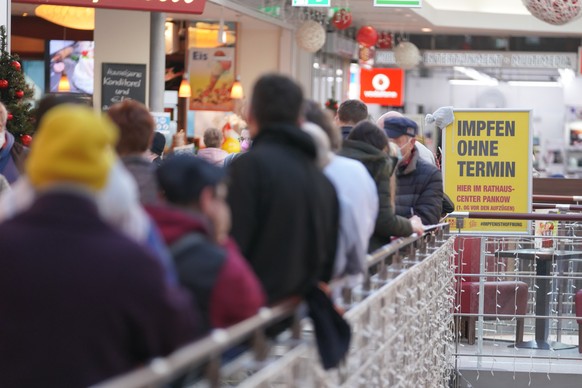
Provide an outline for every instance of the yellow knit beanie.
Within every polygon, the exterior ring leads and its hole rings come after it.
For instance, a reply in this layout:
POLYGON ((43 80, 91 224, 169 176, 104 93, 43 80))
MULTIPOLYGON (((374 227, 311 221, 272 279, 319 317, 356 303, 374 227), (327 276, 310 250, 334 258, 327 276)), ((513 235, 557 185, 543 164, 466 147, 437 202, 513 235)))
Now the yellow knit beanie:
POLYGON ((118 129, 106 116, 97 114, 88 107, 71 104, 63 104, 52 109, 43 117, 33 142, 26 164, 26 171, 31 182, 36 188, 41 189, 60 183, 70 183, 82 185, 94 191, 98 191, 105 186, 110 169, 115 159, 115 154, 113 148, 118 138, 118 129))

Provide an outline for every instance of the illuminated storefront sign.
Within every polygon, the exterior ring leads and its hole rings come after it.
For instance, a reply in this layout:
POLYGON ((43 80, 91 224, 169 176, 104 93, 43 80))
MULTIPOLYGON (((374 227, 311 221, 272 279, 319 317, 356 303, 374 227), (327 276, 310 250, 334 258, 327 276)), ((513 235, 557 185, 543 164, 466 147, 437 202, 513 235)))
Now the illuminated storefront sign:
POLYGON ((53 1, 41 0, 13 0, 12 3, 45 4, 83 7, 116 9, 135 10, 158 12, 169 12, 195 14, 202 14, 205 8, 206 0, 174 0, 170 1, 150 0, 84 0, 57 0, 53 1))
MULTIPOLYGON (((502 68, 567 68, 575 70, 578 66, 577 54, 573 53, 554 53, 496 52, 474 51, 469 52, 465 51, 440 51, 433 50, 422 53, 422 64, 426 67, 450 67, 454 66, 475 67, 502 68)), ((390 65, 395 64, 394 55, 393 51, 385 51, 377 50, 376 55, 375 64, 390 65)))
POLYGON ((381 68, 368 69, 361 69, 360 78, 360 98, 363 102, 371 104, 378 104, 384 106, 403 106, 404 77, 404 73, 403 69, 381 68))

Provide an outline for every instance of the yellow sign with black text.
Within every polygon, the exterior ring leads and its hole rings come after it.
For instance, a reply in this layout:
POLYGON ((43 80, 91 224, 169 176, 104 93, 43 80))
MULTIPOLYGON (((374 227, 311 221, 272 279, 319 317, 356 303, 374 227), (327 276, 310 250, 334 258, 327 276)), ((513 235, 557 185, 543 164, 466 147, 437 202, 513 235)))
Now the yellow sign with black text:
MULTIPOLYGON (((445 129, 443 135, 443 167, 444 189, 455 204, 455 211, 475 213, 483 212, 522 213, 531 212, 532 184, 532 156, 531 111, 527 110, 454 110, 455 121, 445 129)), ((483 232, 528 233, 530 221, 515 220, 468 218, 460 230, 464 232, 483 232)), ((453 216, 449 221, 452 228, 457 229, 456 221, 453 216)))

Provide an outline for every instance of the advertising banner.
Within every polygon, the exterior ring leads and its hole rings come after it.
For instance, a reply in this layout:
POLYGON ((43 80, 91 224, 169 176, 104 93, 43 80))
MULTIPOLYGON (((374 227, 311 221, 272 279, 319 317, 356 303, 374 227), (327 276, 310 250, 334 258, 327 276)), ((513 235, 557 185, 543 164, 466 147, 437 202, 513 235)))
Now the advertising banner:
MULTIPOLYGON (((443 143, 443 167, 444 189, 455 204, 455 211, 476 212, 526 213, 531 211, 532 183, 532 155, 531 110, 454 110, 455 121, 444 130, 443 143)), ((530 224, 527 220, 498 220, 469 218, 465 220, 461 232, 485 232, 528 233, 530 224)), ((449 219, 452 228, 458 229, 454 219, 449 219)))
POLYGON ((360 75, 360 98, 364 103, 377 104, 384 106, 402 106, 404 101, 403 97, 404 89, 404 70, 397 68, 378 68, 366 69, 362 68, 360 75))
POLYGON ((230 92, 235 79, 234 71, 235 65, 235 47, 221 47, 219 48, 193 48, 189 50, 188 65, 189 77, 192 93, 189 106, 189 110, 234 111, 234 101, 230 97, 230 92))
POLYGON ((82 7, 103 8, 115 9, 134 10, 156 12, 169 12, 193 14, 202 14, 205 8, 206 0, 187 0, 157 1, 131 0, 94 0, 90 1, 86 0, 53 0, 49 1, 45 0, 13 0, 12 3, 45 4, 82 7))

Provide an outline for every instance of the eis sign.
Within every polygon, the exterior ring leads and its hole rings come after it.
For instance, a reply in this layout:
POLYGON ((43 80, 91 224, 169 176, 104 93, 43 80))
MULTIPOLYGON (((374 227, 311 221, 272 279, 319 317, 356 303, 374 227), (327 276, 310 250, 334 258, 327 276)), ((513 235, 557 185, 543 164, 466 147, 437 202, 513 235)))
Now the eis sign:
POLYGON ((372 104, 376 104, 384 106, 403 106, 404 78, 404 70, 397 68, 375 68, 371 69, 361 69, 360 78, 360 99, 365 103, 372 104))

